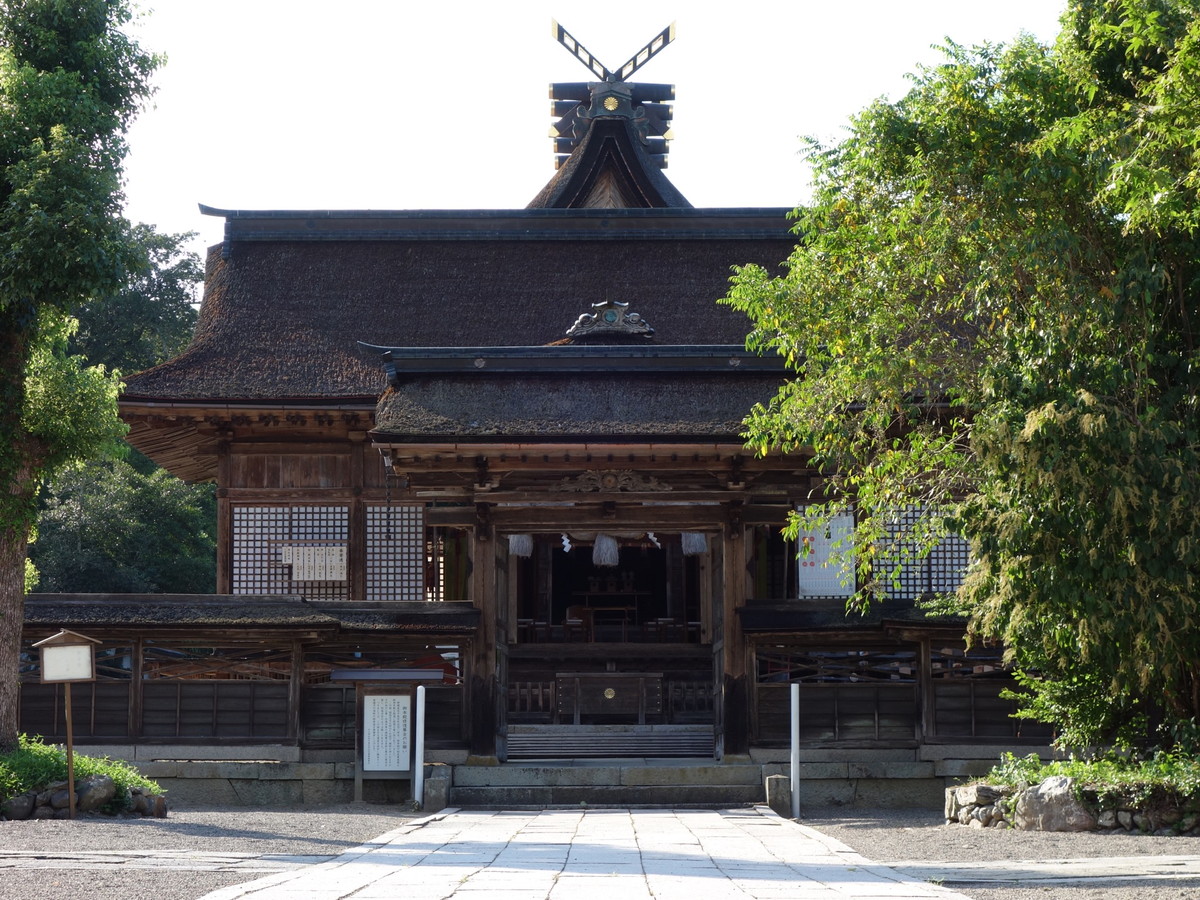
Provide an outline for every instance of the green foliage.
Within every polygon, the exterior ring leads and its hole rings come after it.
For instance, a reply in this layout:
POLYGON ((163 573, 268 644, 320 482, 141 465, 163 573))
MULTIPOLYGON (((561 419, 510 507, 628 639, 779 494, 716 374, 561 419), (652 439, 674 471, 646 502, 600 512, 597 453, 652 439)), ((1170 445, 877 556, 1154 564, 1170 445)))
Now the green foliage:
MULTIPOLYGON (((1002 692, 1002 698, 1020 701, 1015 717, 1053 723, 1057 726, 1057 742, 1061 747, 1090 748, 1097 744, 1099 736, 1107 736, 1110 743, 1125 746, 1141 743, 1140 736, 1154 733, 1151 718, 1158 715, 1156 702, 1144 700, 1140 691, 1132 687, 1114 695, 1110 690, 1112 677, 1091 666, 1065 667, 1052 678, 1019 670, 1014 674, 1022 689, 1002 692)), ((1033 658, 1034 650, 1020 654, 1023 659, 1033 658)), ((1180 741, 1167 739, 1164 743, 1178 745, 1180 741)))
POLYGON ((143 51, 122 30, 132 15, 124 0, 0 0, 0 633, 0 749, 16 745, 16 665, 26 546, 42 479, 55 468, 109 444, 115 432, 115 384, 101 372, 88 370, 62 351, 67 315, 76 307, 115 289, 136 257, 131 251, 121 211, 121 165, 126 149, 123 133, 151 92, 149 77, 160 61, 143 51))
POLYGON ((43 508, 38 521, 38 538, 29 551, 41 574, 38 590, 54 592, 208 593, 215 588, 215 493, 212 485, 187 485, 159 468, 143 474, 125 460, 101 460, 69 467, 58 475, 43 499, 43 508))
POLYGON ((131 227, 128 239, 137 257, 136 264, 121 287, 113 295, 90 300, 74 311, 80 327, 72 339, 71 350, 85 357, 93 365, 101 365, 124 374, 131 374, 158 364, 178 354, 186 347, 196 323, 195 288, 204 276, 198 255, 185 249, 193 234, 159 234, 152 225, 139 224, 131 227))
POLYGON ((1005 752, 998 764, 982 779, 984 783, 1010 787, 1019 790, 1039 783, 1049 777, 1062 776, 1073 778, 1080 789, 1096 796, 1102 808, 1108 806, 1110 800, 1142 802, 1153 796, 1200 797, 1200 760, 1191 755, 1159 751, 1146 759, 1132 759, 1117 755, 1108 755, 1089 759, 1071 758, 1043 762, 1036 754, 1020 757, 1005 752))
MULTIPOLYGON (((57 473, 42 492, 36 531, 38 538, 29 551, 41 574, 36 589, 55 592, 211 592, 215 585, 215 498, 213 485, 187 485, 164 472, 142 455, 126 447, 120 457, 77 463, 57 473)), ((86 304, 76 311, 82 320, 70 346, 92 364, 127 373, 149 368, 184 350, 197 317, 192 302, 195 285, 202 275, 197 256, 183 249, 190 235, 161 235, 148 225, 132 227, 130 237, 142 263, 115 295, 86 304)))
POLYGON ((949 529, 969 539, 975 563, 955 603, 972 614, 973 634, 1003 641, 1022 678, 1027 714, 1053 722, 1068 745, 1171 743, 1200 708, 1200 420, 1200 221, 1200 5, 1194 0, 1074 0, 1053 48, 1023 36, 1007 47, 946 47, 946 63, 917 72, 910 93, 895 103, 878 102, 853 119, 849 138, 833 147, 809 146, 815 174, 814 204, 796 213, 800 242, 780 278, 752 266, 738 270, 726 302, 752 317, 751 348, 784 354, 798 375, 772 402, 751 412, 746 437, 758 449, 810 450, 827 475, 826 515, 852 501, 858 521, 854 544, 860 607, 896 574, 888 536, 896 511, 918 503, 939 513, 922 533, 902 537, 921 554, 949 529))
MULTIPOLYGON (((53 783, 66 780, 68 774, 65 748, 44 744, 40 738, 21 734, 16 749, 0 756, 0 801, 25 792, 40 790, 53 783)), ((131 787, 142 787, 155 794, 161 794, 162 790, 157 783, 140 775, 133 767, 122 761, 74 754, 74 772, 77 780, 94 775, 109 775, 116 786, 116 796, 109 812, 119 812, 128 807, 131 787)))
POLYGON ((89 365, 83 357, 67 354, 67 341, 75 329, 75 321, 43 309, 41 316, 46 322, 40 329, 40 338, 33 347, 25 376, 25 405, 21 428, 28 438, 38 442, 43 448, 38 469, 42 472, 52 472, 74 460, 104 454, 112 455, 123 453, 121 440, 127 429, 116 415, 116 403, 120 388, 119 378, 101 366, 89 365))

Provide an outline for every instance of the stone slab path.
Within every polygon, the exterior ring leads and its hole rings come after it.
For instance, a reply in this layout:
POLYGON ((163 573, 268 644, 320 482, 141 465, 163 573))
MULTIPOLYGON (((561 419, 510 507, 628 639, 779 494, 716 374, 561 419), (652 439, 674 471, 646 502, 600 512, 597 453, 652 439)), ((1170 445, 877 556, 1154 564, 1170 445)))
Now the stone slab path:
POLYGON ((1200 855, 1150 856, 1040 860, 1014 860, 979 862, 890 862, 889 866, 916 879, 956 885, 1036 884, 1042 886, 1084 885, 1091 881, 1115 881, 1145 879, 1200 879, 1200 855))
POLYGON ((203 900, 389 900, 593 900, 883 900, 964 900, 964 895, 879 865, 812 829, 778 817, 764 808, 737 810, 606 810, 450 811, 411 823, 323 864, 259 879, 210 893, 203 900))

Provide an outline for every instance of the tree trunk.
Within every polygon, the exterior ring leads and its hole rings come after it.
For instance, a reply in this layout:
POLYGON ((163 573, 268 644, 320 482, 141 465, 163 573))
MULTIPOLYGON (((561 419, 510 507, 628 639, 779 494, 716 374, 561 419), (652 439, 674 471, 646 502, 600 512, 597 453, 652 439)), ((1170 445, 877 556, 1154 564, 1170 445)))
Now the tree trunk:
POLYGON ((0 537, 0 754, 16 748, 18 728, 18 705, 20 686, 18 681, 19 663, 23 622, 24 572, 27 544, 27 535, 15 528, 9 528, 0 537))
POLYGON ((30 436, 25 432, 22 419, 25 397, 25 373, 29 355, 29 331, 26 322, 35 311, 21 304, 12 303, 0 311, 0 752, 15 749, 17 742, 19 685, 17 679, 22 636, 25 564, 30 527, 35 515, 33 501, 37 488, 30 436))

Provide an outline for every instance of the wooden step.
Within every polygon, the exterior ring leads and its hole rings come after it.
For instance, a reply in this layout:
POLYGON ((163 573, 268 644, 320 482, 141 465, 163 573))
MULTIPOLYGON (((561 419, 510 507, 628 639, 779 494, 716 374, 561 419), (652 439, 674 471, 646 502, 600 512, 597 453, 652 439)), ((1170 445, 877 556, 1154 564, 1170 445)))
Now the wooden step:
POLYGON ((508 759, 643 757, 687 757, 712 758, 715 750, 712 726, 660 725, 632 726, 560 726, 510 725, 507 737, 508 759))

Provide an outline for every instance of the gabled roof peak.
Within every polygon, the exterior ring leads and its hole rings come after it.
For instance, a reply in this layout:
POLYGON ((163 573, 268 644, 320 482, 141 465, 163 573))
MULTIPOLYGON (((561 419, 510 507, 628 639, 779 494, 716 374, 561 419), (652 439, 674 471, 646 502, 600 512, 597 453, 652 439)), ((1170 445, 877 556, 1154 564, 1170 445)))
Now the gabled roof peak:
POLYGON ((617 70, 609 70, 555 21, 554 37, 601 80, 588 82, 551 83, 552 115, 557 119, 549 131, 555 146, 557 175, 530 204, 528 208, 644 208, 691 207, 661 172, 667 165, 674 85, 629 83, 625 80, 674 39, 674 24, 663 30, 617 70))

